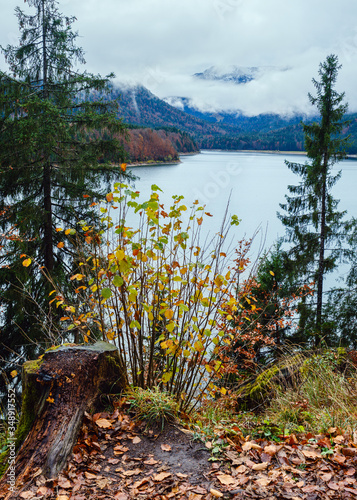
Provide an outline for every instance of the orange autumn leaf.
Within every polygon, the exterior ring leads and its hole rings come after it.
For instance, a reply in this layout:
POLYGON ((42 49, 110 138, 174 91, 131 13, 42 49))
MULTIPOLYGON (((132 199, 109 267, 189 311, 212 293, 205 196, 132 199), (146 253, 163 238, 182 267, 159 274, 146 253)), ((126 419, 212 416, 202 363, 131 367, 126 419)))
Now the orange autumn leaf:
POLYGON ((61 249, 62 248, 64 247, 64 242, 60 242, 57 244, 57 248, 61 249))
POLYGON ((172 318, 174 315, 174 311, 171 309, 167 309, 164 314, 167 319, 172 319, 172 318))
POLYGON ((112 192, 111 192, 106 195, 106 199, 108 202, 112 202, 114 197, 112 192))
POLYGON ((126 170, 127 164, 126 163, 122 163, 121 165, 121 169, 124 173, 126 170))
POLYGON ((22 262, 22 264, 24 267, 29 267, 32 261, 30 258, 28 258, 26 259, 22 262))

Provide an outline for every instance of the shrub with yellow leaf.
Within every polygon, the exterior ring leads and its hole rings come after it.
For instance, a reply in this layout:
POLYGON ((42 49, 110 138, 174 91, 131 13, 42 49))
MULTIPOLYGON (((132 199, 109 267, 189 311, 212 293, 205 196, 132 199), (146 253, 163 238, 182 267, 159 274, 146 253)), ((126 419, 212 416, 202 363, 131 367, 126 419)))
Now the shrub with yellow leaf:
POLYGON ((197 201, 188 209, 181 196, 173 196, 171 206, 165 210, 159 199, 160 189, 153 184, 149 200, 139 202, 139 193, 119 182, 106 197, 106 205, 100 207, 102 228, 97 229, 81 223, 87 245, 80 255, 81 274, 75 274, 70 280, 82 282, 77 294, 84 297, 74 314, 64 298, 58 295, 57 300, 73 319, 68 328, 80 330, 87 340, 90 330, 94 339, 99 330, 103 340, 114 342, 120 351, 128 376, 134 386, 148 388, 160 385, 177 398, 183 411, 191 410, 203 394, 218 392, 215 382, 222 370, 222 363, 217 360, 221 346, 229 344, 231 340, 225 328, 231 317, 226 312, 238 307, 237 283, 243 268, 242 259, 225 248, 228 232, 237 225, 237 217, 224 220, 210 245, 200 246, 200 237, 205 217, 212 217, 197 201), (131 220, 130 210, 139 218, 135 229, 127 221, 131 220))

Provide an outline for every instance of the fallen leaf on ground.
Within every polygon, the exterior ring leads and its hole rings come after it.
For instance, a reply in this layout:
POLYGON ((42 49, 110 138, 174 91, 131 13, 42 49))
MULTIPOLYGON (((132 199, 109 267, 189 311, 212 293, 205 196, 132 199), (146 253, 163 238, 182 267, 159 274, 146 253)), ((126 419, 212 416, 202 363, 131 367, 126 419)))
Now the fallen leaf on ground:
POLYGON ((145 478, 135 482, 132 487, 133 489, 137 489, 148 483, 149 483, 151 478, 145 478))
POLYGON ((269 485, 271 481, 267 476, 260 478, 256 480, 256 483, 260 486, 264 487, 269 485))
POLYGON ((176 476, 183 479, 188 477, 188 474, 178 473, 176 473, 176 476))
POLYGON ((118 492, 114 497, 114 500, 128 500, 129 498, 127 494, 122 492, 118 492))
POLYGON ((232 484, 236 484, 236 480, 230 475, 226 474, 221 474, 217 476, 217 478, 221 484, 225 485, 227 486, 232 484))
POLYGON ((141 442, 141 441, 140 437, 136 436, 135 436, 132 441, 133 444, 137 444, 141 442))
POLYGON ((161 472, 161 473, 154 475, 153 478, 156 481, 162 481, 166 479, 171 476, 171 473, 167 472, 161 472))
POLYGON ((162 451, 169 452, 170 452, 172 448, 171 447, 170 445, 166 444, 161 444, 161 447, 162 451))
POLYGON ((256 471, 259 471, 264 470, 268 467, 269 463, 267 462, 262 462, 264 463, 254 464, 252 468, 252 469, 256 471))
POLYGON ((332 458, 332 460, 336 462, 340 465, 344 464, 345 460, 346 462, 346 457, 340 454, 336 453, 335 453, 332 458))
POLYGON ((339 486, 336 482, 330 481, 327 485, 329 488, 336 491, 339 490, 339 486))
POLYGON ((279 450, 279 448, 277 446, 273 445, 269 445, 264 447, 264 452, 269 455, 274 456, 279 450))
POLYGON ((86 471, 85 473, 85 477, 88 479, 97 479, 97 475, 91 473, 86 471))
POLYGON ((219 491, 214 489, 210 489, 210 491, 211 495, 215 497, 216 498, 221 498, 225 495, 219 491))
POLYGON ((328 482, 332 479, 333 475, 332 473, 326 473, 321 476, 321 478, 324 482, 328 482))
POLYGON ((303 454, 306 458, 314 459, 319 458, 321 458, 321 454, 318 452, 314 450, 310 450, 304 449, 302 450, 301 450, 303 454))
POLYGON ((247 471, 247 467, 245 465, 241 465, 235 469, 236 471, 236 473, 241 474, 245 473, 247 471))
POLYGON ((118 472, 125 476, 130 477, 135 475, 139 475, 142 471, 142 470, 137 468, 137 469, 130 470, 124 471, 123 472, 121 468, 119 468, 114 471, 117 472, 118 472))
POLYGON ((61 475, 58 479, 58 485, 59 487, 64 489, 68 489, 72 487, 72 483, 67 479, 62 476, 61 475))
POLYGON ((242 450, 244 451, 248 451, 252 449, 258 450, 261 451, 262 449, 262 447, 256 443, 249 441, 247 442, 245 442, 242 446, 242 450))
POLYGON ((159 463, 158 461, 153 458, 150 458, 150 459, 143 462, 146 465, 154 465, 159 463))
POLYGON ((31 491, 26 491, 28 492, 24 492, 20 493, 20 497, 24 499, 30 499, 34 497, 34 493, 31 491))
POLYGON ((96 425, 101 428, 108 428, 112 427, 112 425, 110 421, 104 418, 101 418, 95 421, 96 425))

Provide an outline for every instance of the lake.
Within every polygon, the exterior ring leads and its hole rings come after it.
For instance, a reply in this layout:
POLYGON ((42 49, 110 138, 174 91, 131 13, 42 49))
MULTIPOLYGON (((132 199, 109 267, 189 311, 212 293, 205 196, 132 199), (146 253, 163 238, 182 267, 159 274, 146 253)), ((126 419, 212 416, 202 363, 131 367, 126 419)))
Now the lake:
MULTIPOLYGON (((214 233, 218 231, 229 200, 229 212, 238 216, 241 221, 237 234, 239 238, 252 236, 257 229, 262 228, 255 242, 255 254, 263 244, 265 249, 271 247, 278 237, 284 235, 285 231, 276 214, 280 209, 279 204, 284 202, 288 184, 298 184, 301 178, 292 173, 285 164, 284 159, 293 162, 304 163, 307 158, 303 155, 284 153, 280 154, 252 152, 203 151, 199 154, 191 156, 181 156, 181 164, 134 167, 129 169, 141 178, 134 185, 144 196, 149 196, 151 184, 157 184, 164 192, 159 196, 166 206, 170 203, 172 195, 184 195, 187 207, 197 198, 213 216, 207 222, 206 229, 214 233)), ((357 198, 356 194, 357 174, 357 160, 345 160, 334 166, 334 172, 342 171, 342 176, 333 189, 334 198, 340 199, 339 210, 348 210, 348 217, 357 217, 357 198)))

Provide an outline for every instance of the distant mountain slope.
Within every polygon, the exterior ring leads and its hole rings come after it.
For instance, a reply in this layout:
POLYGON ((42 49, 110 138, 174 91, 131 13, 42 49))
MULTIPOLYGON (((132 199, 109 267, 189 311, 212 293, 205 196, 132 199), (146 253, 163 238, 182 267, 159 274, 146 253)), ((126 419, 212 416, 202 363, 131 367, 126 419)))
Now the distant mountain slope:
MULTIPOLYGON (((261 115, 250 117, 245 116, 236 112, 226 113, 206 113, 195 109, 189 99, 183 98, 171 98, 166 101, 160 99, 143 86, 132 87, 125 86, 113 88, 110 98, 119 98, 120 110, 119 116, 127 123, 139 126, 157 128, 173 127, 189 134, 194 138, 200 148, 215 149, 247 149, 292 151, 297 150, 303 150, 304 142, 301 120, 306 121, 306 117, 300 116, 284 117, 277 115, 261 115)), ((351 146, 348 151, 353 154, 357 153, 357 113, 349 116, 352 124, 344 131, 344 135, 351 134, 351 146)))
POLYGON ((114 88, 111 94, 111 98, 119 98, 120 109, 119 116, 127 123, 151 127, 164 127, 169 126, 178 128, 197 137, 209 134, 223 134, 227 132, 216 124, 211 124, 205 121, 190 115, 170 105, 153 94, 149 90, 142 86, 136 86, 134 87, 118 87, 114 88))
POLYGON ((297 124, 306 119, 304 115, 282 116, 275 114, 262 114, 255 116, 246 116, 237 111, 203 111, 195 107, 191 99, 180 97, 169 97, 164 99, 165 102, 190 115, 205 121, 216 124, 227 131, 233 129, 241 133, 251 132, 255 133, 260 132, 266 132, 291 125, 297 124), (229 129, 226 128, 228 124, 229 129))

